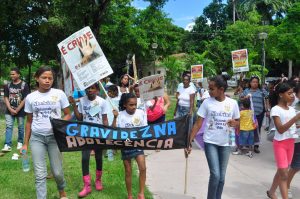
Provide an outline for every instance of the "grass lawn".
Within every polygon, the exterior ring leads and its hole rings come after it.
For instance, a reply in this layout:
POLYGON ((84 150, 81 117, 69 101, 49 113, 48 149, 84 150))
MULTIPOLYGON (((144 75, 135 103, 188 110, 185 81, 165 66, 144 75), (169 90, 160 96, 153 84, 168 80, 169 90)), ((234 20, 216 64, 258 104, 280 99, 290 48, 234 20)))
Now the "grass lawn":
MULTIPOLYGON (((18 152, 16 149, 16 143, 17 133, 15 127, 14 131, 13 142, 13 150, 0 158, 0 199, 29 199, 36 198, 35 191, 34 173, 31 164, 31 170, 27 173, 23 172, 21 158, 17 161, 11 160, 12 154, 18 152)), ((104 159, 103 172, 104 170, 103 178, 104 190, 100 192, 96 191, 93 184, 93 192, 87 198, 116 199, 125 199, 127 195, 125 185, 123 164, 120 158, 120 152, 116 155, 114 161, 110 162, 105 158, 104 159)), ((67 183, 66 191, 69 198, 77 198, 77 195, 83 186, 81 170, 81 152, 69 152, 67 153, 63 153, 63 163, 65 176, 67 183)), ((58 193, 54 179, 47 180, 48 198, 53 199, 53 198, 58 199, 58 193)), ((2 115, 0 118, 0 148, 2 149, 5 137, 5 120, 2 115)), ((133 192, 136 197, 138 190, 138 178, 137 176, 138 172, 134 172, 133 181, 133 192)), ((171 106, 167 113, 167 119, 172 119, 173 117, 175 102, 174 98, 171 98, 171 106)), ((94 182, 95 176, 95 159, 91 155, 90 166, 90 172, 94 182)), ((145 195, 147 199, 153 198, 151 194, 147 189, 145 195)), ((133 160, 135 166, 133 170, 137 170, 137 166, 133 160)))

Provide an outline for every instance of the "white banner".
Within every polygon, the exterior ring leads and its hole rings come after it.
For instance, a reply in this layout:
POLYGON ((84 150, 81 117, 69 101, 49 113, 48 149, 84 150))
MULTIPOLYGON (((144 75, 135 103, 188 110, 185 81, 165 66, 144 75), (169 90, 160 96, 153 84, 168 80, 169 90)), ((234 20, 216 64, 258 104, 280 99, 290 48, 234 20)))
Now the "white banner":
POLYGON ((83 90, 93 84, 113 73, 112 69, 109 64, 103 52, 91 30, 90 27, 85 27, 70 36, 58 44, 58 47, 68 66, 72 74, 80 89, 83 90))
POLYGON ((248 56, 247 49, 243 49, 239 50, 233 51, 230 53, 232 54, 232 58, 233 70, 234 73, 243 72, 249 71, 248 58, 248 56))
POLYGON ((143 78, 139 80, 139 88, 141 100, 144 101, 150 100, 154 98, 155 96, 160 97, 164 95, 164 75, 162 74, 158 74, 156 75, 148 76, 143 78))

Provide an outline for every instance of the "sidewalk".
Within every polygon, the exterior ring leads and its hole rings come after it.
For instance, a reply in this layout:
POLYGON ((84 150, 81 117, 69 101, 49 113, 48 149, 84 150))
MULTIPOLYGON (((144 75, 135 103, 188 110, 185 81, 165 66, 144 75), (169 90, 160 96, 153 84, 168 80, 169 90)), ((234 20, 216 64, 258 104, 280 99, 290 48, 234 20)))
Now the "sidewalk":
MULTIPOLYGON (((150 151, 146 151, 146 154, 148 154, 146 162, 147 166, 147 184, 155 199, 206 199, 209 176, 209 171, 204 153, 195 146, 193 146, 193 149, 188 161, 187 195, 184 195, 185 158, 183 150, 159 151, 161 152, 150 151)), ((263 142, 260 154, 255 154, 252 159, 246 156, 237 156, 231 155, 228 165, 225 184, 222 199, 263 199, 267 198, 266 194, 266 190, 271 186, 272 180, 276 170, 276 166, 274 161, 273 154, 272 143, 263 138, 263 142)), ((292 190, 294 198, 300 198, 300 173, 297 173, 292 183, 292 190)), ((280 197, 279 188, 276 196, 280 197)))

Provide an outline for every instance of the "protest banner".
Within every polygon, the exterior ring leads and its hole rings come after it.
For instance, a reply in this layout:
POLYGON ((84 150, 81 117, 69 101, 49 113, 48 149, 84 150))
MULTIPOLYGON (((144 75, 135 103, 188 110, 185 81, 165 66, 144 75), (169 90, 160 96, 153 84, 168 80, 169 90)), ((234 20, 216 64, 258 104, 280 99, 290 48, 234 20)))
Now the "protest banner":
POLYGON ((203 65, 201 64, 199 65, 192 65, 191 68, 191 81, 194 82, 198 82, 203 80, 203 65))
POLYGON ((76 151, 91 149, 130 149, 135 148, 153 150, 157 149, 166 150, 186 148, 188 141, 188 126, 189 116, 185 116, 170 121, 136 128, 115 128, 98 124, 78 121, 68 121, 57 119, 51 119, 54 135, 61 152, 76 151))
POLYGON ((248 58, 248 56, 247 49, 243 49, 234 51, 231 52, 232 56, 232 60, 233 70, 234 73, 243 72, 249 71, 248 58))
POLYGON ((155 97, 160 97, 164 95, 164 75, 162 74, 158 74, 156 75, 148 76, 143 78, 139 80, 139 89, 142 102, 143 101, 145 101, 153 99, 155 97))
POLYGON ((67 65, 79 87, 80 90, 83 90, 88 87, 102 79, 113 73, 112 69, 109 64, 103 52, 91 30, 90 27, 85 27, 70 36, 58 44, 58 47, 67 65))

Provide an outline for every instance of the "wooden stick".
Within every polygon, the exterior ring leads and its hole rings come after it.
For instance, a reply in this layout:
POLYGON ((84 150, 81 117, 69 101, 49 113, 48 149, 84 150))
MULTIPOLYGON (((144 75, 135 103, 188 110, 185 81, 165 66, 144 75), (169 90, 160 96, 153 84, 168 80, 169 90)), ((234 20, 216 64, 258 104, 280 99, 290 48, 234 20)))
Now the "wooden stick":
POLYGON ((187 182, 188 168, 188 155, 186 155, 186 159, 185 170, 185 181, 184 190, 184 194, 187 194, 187 182))

